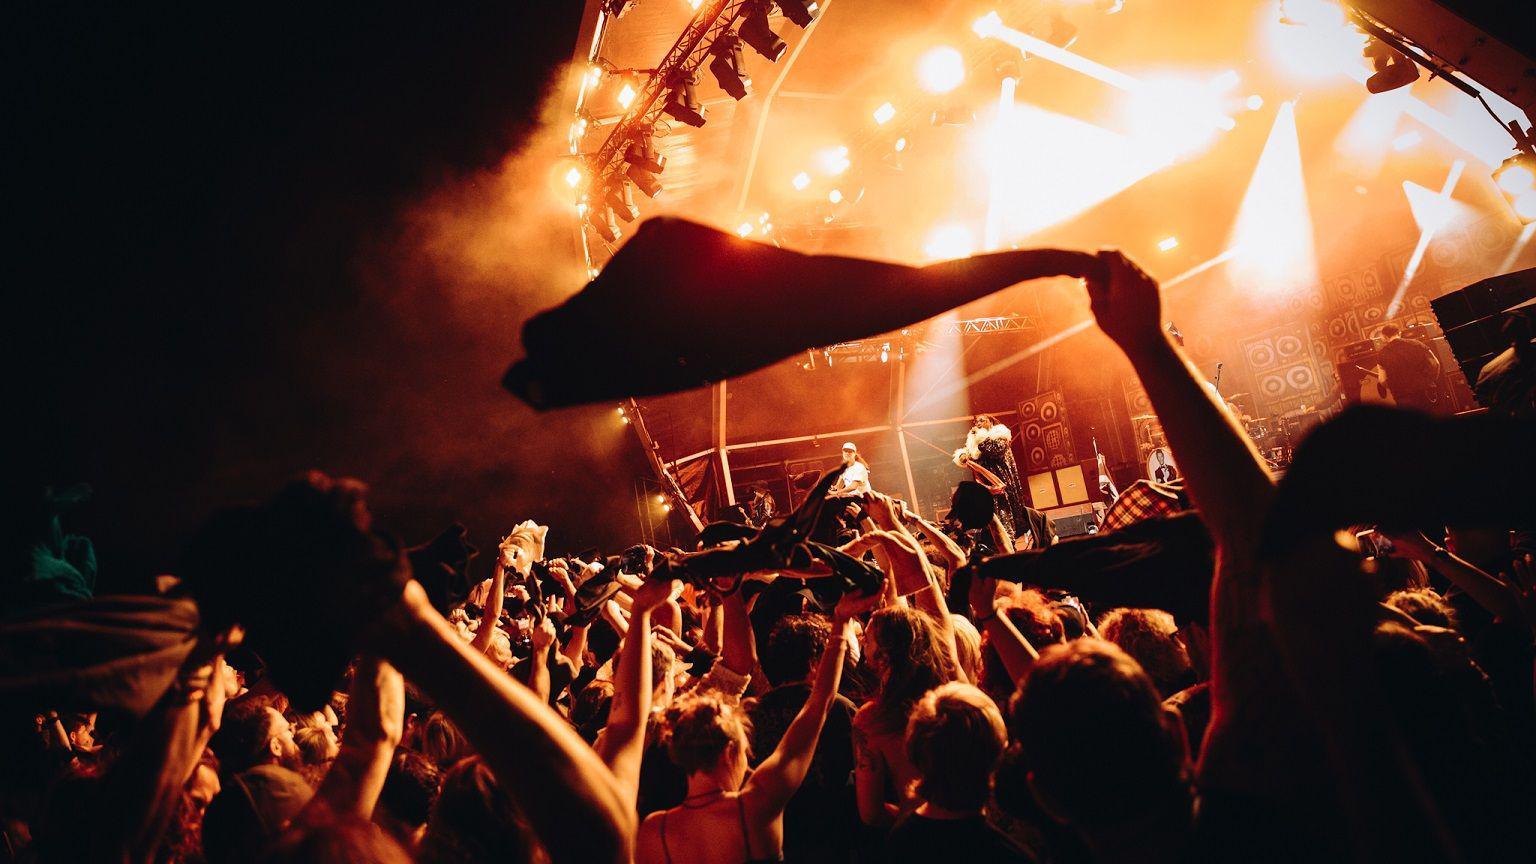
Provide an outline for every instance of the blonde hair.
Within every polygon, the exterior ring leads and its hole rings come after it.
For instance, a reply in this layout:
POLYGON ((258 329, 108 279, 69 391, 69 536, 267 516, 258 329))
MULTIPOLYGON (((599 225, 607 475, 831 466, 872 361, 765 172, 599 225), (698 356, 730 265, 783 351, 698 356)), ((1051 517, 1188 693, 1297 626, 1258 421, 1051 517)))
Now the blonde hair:
POLYGON ((951 682, 929 691, 913 707, 906 731, 905 750, 918 775, 917 792, 926 801, 944 808, 964 811, 979 810, 986 802, 990 794, 992 776, 1007 743, 1007 732, 1000 712, 993 700, 973 685, 951 682))
POLYGON ((751 728, 750 719, 737 700, 714 691, 689 693, 675 700, 664 713, 662 723, 663 740, 672 761, 688 775, 713 768, 732 744, 747 750, 751 728))

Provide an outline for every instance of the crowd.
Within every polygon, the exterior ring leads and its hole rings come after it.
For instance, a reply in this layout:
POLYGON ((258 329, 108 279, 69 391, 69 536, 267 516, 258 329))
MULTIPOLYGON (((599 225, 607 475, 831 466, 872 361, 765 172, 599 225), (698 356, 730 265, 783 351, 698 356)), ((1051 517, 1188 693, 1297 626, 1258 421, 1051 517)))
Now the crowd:
MULTIPOLYGON (((1028 578, 1048 550, 1015 551, 1001 517, 983 528, 934 524, 874 490, 824 501, 831 474, 803 507, 763 528, 713 523, 689 552, 638 547, 612 560, 549 557, 544 526, 520 524, 494 550, 490 579, 472 579, 461 533, 409 551, 372 526, 361 483, 312 473, 263 504, 215 515, 154 598, 85 597, 87 560, 53 520, 40 534, 28 586, 0 623, 0 861, 254 861, 851 862, 1536 861, 1533 684, 1536 601, 1532 498, 1494 494, 1512 476, 1529 478, 1530 453, 1466 454, 1482 471, 1444 494, 1420 482, 1410 495, 1360 495, 1326 436, 1297 454, 1298 483, 1335 482, 1324 508, 1290 496, 1163 331, 1158 285, 1122 256, 1109 252, 1087 286, 1098 325, 1127 355, 1154 405, 1214 554, 1143 578, 1197 585, 1209 602, 1149 609, 1100 586, 1074 594, 1028 578), (814 536, 827 506, 837 507, 836 536, 814 536)), ((1410 435, 1425 418, 1381 408, 1340 418, 1333 434, 1410 435)), ((1530 435, 1528 420, 1485 417, 1474 433, 1437 435, 1455 449, 1530 435)), ((1087 554, 1074 567, 1111 566, 1087 554)))

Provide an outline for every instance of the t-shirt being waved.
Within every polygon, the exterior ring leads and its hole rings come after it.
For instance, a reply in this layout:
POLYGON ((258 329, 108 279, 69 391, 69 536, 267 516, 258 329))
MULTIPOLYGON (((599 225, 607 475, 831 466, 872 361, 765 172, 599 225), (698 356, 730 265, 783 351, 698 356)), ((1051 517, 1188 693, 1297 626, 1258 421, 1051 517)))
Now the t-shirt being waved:
POLYGON ((971 864, 1029 864, 1031 857, 1011 843, 980 816, 961 819, 936 819, 912 813, 896 825, 887 838, 884 860, 893 864, 930 864, 949 861, 971 864))

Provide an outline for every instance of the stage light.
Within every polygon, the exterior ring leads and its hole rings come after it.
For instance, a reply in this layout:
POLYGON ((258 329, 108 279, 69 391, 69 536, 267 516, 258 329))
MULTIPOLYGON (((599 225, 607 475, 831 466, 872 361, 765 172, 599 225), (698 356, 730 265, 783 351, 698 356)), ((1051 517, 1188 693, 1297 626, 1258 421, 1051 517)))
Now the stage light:
MULTIPOLYGON (((614 214, 608 206, 599 206, 593 208, 588 217, 588 222, 594 229, 599 236, 611 243, 619 240, 622 234, 614 214)), ((628 422, 626 417, 624 422, 628 422)))
POLYGON ((689 5, 692 9, 697 10, 700 6, 704 0, 688 0, 689 5))
POLYGON ((618 406, 616 411, 619 416, 623 416, 627 413, 623 406, 618 406))
POLYGON ((673 82, 673 88, 664 112, 669 116, 695 128, 702 127, 706 121, 705 110, 697 95, 698 78, 697 73, 679 77, 673 82))
POLYGON ((787 43, 771 29, 768 20, 772 0, 748 0, 751 4, 738 30, 739 35, 747 45, 772 62, 777 62, 787 50, 787 43))
POLYGON ((657 504, 665 504, 667 500, 665 495, 661 494, 657 494, 655 499, 657 504))
POLYGON ((894 143, 894 148, 896 152, 903 152, 907 146, 907 139, 904 137, 900 137, 894 143))
POLYGON ((811 176, 807 172, 801 171, 792 180, 793 187, 798 191, 803 191, 811 184, 811 176))
POLYGON ((603 11, 615 18, 622 17, 634 6, 636 0, 604 0, 603 5, 603 11))
POLYGON ((1400 152, 1408 150, 1422 142, 1422 135, 1416 130, 1411 130, 1393 139, 1392 144, 1393 149, 1400 152))
POLYGON ((717 41, 713 49, 714 56, 709 65, 710 70, 722 90, 737 100, 743 99, 750 94, 752 82, 746 71, 741 37, 731 34, 726 34, 717 41))
POLYGON ((1257 94, 1253 94, 1248 97, 1245 103, 1248 110, 1255 111, 1262 109, 1264 102, 1263 97, 1257 94))
POLYGON ((586 89, 593 89, 598 86, 604 73, 602 66, 594 63, 589 69, 584 77, 584 85, 586 89))
POLYGON ((893 119, 897 111, 890 102, 885 102, 873 112, 873 118, 878 125, 883 125, 893 119))
POLYGON ((807 28, 820 14, 820 8, 816 0, 777 0, 777 4, 787 19, 801 28, 807 28))
POLYGON ((669 513, 672 509, 671 503, 666 503, 662 505, 662 510, 669 513))
POLYGON ((616 99, 620 107, 627 110, 633 103, 637 93, 632 84, 626 81, 618 93, 616 99))
POLYGON ((736 232, 740 237, 745 238, 751 235, 754 229, 750 222, 743 222, 737 227, 736 232))
POLYGON ((1516 215, 1524 222, 1536 222, 1536 191, 1528 191, 1515 198, 1513 205, 1516 215))
POLYGON ((1221 133, 1235 127, 1235 121, 1225 113, 1228 100, 1212 82, 1181 78, 1160 78, 1140 82, 1124 99, 1121 110, 1132 133, 1132 140, 1144 147, 1153 158, 1169 164, 1205 151, 1221 133))
POLYGON ((1518 196, 1536 187, 1536 170, 1532 170, 1534 161, 1520 153, 1503 162, 1493 173, 1494 180, 1499 189, 1507 195, 1518 196))
POLYGON ((588 125, 586 118, 579 118, 572 124, 571 131, 571 136, 575 141, 584 138, 588 125))
POLYGON ((1226 92, 1231 90, 1236 87, 1240 80, 1238 73, 1234 70, 1227 70, 1214 77, 1208 82, 1208 86, 1215 92, 1226 92))
POLYGON ((1385 317, 1390 319, 1398 315, 1409 287, 1417 274, 1435 234, 1453 222, 1464 223, 1476 215, 1471 207, 1455 200, 1452 196, 1466 165, 1465 160, 1456 160, 1452 165, 1439 193, 1409 181, 1403 181, 1403 187, 1414 219, 1420 230, 1420 236, 1403 270, 1395 291, 1385 308, 1385 317))
POLYGON ((1520 220, 1527 223, 1536 221, 1536 156, 1528 153, 1518 153, 1503 162, 1493 173, 1493 180, 1520 220))
POLYGON ((834 176, 842 174, 852 165, 848 157, 849 149, 845 146, 820 150, 817 155, 817 164, 824 173, 834 176))
POLYGON ((1159 241, 1158 246, 1159 250, 1166 252, 1173 250, 1179 246, 1178 238, 1170 236, 1159 241))
POLYGON ((617 177, 608 188, 606 198, 607 202, 617 216, 627 222, 633 222, 639 215, 639 211, 633 196, 632 186, 624 177, 617 177))
POLYGON ((940 46, 929 50, 919 59, 917 71, 920 84, 925 91, 936 94, 948 93, 961 85, 965 78, 965 65, 963 56, 954 47, 940 46))
POLYGON ((888 363, 890 351, 890 343, 888 342, 882 345, 879 356, 881 364, 888 363))
POLYGON ((972 26, 973 31, 981 38, 992 38, 1000 35, 1004 28, 1001 17, 996 11, 992 11, 975 21, 972 26))
POLYGON ((838 189, 833 188, 828 195, 828 200, 833 204, 840 204, 843 200, 843 193, 838 189))
POLYGON ((662 190, 662 186, 656 176, 665 168, 666 158, 660 154, 651 137, 647 135, 630 143, 625 152, 625 159, 629 164, 625 175, 648 197, 655 198, 662 190))
POLYGON ((585 175, 579 167, 572 166, 564 176, 565 182, 573 189, 578 187, 582 182, 585 175))
POLYGON ((1366 80, 1366 89, 1373 94, 1378 94, 1408 86, 1419 78, 1419 70, 1416 63, 1400 51, 1377 39, 1371 38, 1363 48, 1363 56, 1371 60, 1374 72, 1366 80))
POLYGON ((944 260, 969 257, 975 250, 975 239, 971 230, 962 224, 945 224, 937 227, 929 234, 924 246, 924 253, 929 259, 944 260))
POLYGON ((1269 297, 1289 290, 1318 284, 1313 228, 1297 134, 1293 102, 1282 103, 1244 195, 1232 231, 1230 245, 1237 249, 1228 269, 1232 283, 1241 291, 1269 297))
POLYGON ((1299 80, 1319 82, 1344 74, 1360 71, 1363 65, 1361 51, 1368 37, 1350 22, 1344 10, 1339 4, 1325 0, 1287 0, 1279 4, 1281 14, 1268 16, 1265 25, 1265 39, 1272 61, 1284 73, 1299 80))
POLYGON ((621 418, 621 422, 627 425, 632 421, 626 416, 621 418))

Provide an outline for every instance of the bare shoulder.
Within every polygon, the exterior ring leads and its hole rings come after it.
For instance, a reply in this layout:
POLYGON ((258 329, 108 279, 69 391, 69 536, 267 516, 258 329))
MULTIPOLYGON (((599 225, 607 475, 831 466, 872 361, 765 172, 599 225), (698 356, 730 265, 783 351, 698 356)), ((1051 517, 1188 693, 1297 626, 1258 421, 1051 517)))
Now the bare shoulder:
POLYGON ((639 862, 659 861, 663 859, 660 849, 660 828, 664 811, 657 811, 646 816, 641 823, 636 837, 635 860, 639 862))

